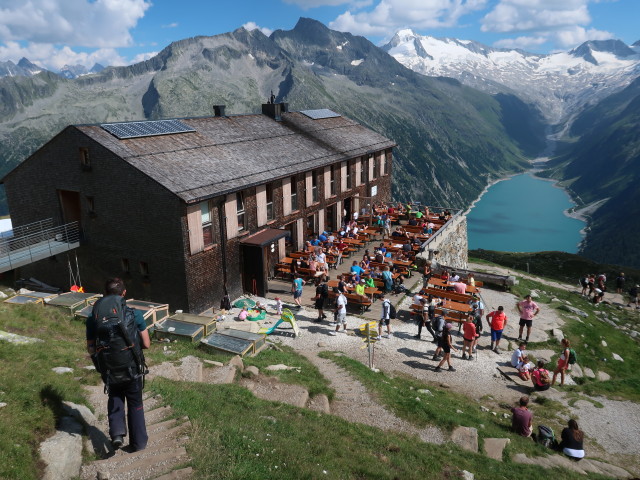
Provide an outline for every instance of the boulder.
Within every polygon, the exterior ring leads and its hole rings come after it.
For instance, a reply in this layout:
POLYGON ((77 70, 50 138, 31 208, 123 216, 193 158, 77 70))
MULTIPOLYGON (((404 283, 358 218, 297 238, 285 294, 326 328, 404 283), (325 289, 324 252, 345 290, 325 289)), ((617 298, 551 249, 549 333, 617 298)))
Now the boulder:
POLYGON ((225 365, 221 362, 212 360, 204 359, 204 362, 211 365, 219 367, 221 367, 225 365))
POLYGON ((585 367, 583 371, 584 372, 584 376, 588 378, 595 379, 595 373, 590 368, 586 367, 585 367))
POLYGON ((581 368, 578 364, 575 364, 571 366, 571 368, 570 375, 573 377, 580 378, 584 376, 584 373, 581 368))
POLYGON ((619 355, 616 353, 612 353, 613 359, 617 360, 618 361, 624 362, 623 358, 619 355))
POLYGON ((598 371, 596 374, 596 378, 600 381, 607 381, 611 379, 610 375, 603 371, 598 371))
POLYGON ((73 369, 68 367, 55 367, 51 370, 58 374, 71 373, 73 372, 73 369))
POLYGON ((562 340, 564 337, 564 333, 558 328, 553 328, 552 331, 552 335, 556 338, 560 340, 562 340))
POLYGON ((309 409, 322 412, 327 414, 331 414, 330 403, 328 397, 324 394, 319 394, 309 399, 307 406, 309 409))
POLYGON ((608 345, 606 341, 604 340, 602 340, 601 343, 603 347, 607 347, 608 345))
POLYGON ((567 311, 581 317, 588 317, 587 313, 581 310, 570 305, 564 305, 564 304, 557 307, 560 310, 567 311))
POLYGON ((451 437, 451 441, 466 450, 476 453, 478 452, 478 436, 476 428, 469 427, 459 426, 452 432, 451 437))
POLYGON ((231 358, 228 365, 231 366, 235 367, 238 371, 243 371, 244 369, 244 365, 242 359, 239 355, 235 355, 235 356, 231 358))
POLYGON ((485 438, 484 441, 484 445, 483 447, 486 455, 490 458, 500 461, 502 461, 503 451, 506 446, 510 443, 510 438, 485 438))
POLYGON ((71 416, 63 416, 60 421, 56 433, 51 437, 45 440, 40 446, 40 457, 46 465, 44 473, 41 478, 44 480, 70 480, 79 476, 82 463, 82 440, 83 426, 71 416))
POLYGON ((245 368, 243 372, 244 373, 250 376, 255 376, 259 375, 259 371, 258 367, 254 366, 249 366, 245 368))

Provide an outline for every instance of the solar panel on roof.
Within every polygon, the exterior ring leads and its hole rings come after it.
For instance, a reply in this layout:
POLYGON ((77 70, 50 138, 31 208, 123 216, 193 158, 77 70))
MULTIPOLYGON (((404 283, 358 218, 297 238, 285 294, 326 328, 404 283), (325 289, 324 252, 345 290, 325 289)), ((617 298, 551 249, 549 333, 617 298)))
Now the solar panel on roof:
POLYGON ((101 124, 101 127, 119 139, 123 139, 152 136, 191 132, 195 132, 195 129, 178 120, 157 120, 153 121, 128 122, 105 124, 101 124))
POLYGON ((303 110, 299 112, 312 119, 318 119, 331 118, 340 117, 341 115, 328 109, 317 109, 313 110, 303 110))

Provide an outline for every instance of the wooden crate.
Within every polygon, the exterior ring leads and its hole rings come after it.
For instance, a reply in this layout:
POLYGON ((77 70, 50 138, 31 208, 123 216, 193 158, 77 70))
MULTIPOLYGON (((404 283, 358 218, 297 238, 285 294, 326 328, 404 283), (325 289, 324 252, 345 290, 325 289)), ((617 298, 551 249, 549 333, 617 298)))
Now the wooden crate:
POLYGON ((187 341, 194 343, 200 341, 204 335, 204 327, 196 324, 184 322, 169 318, 166 318, 153 324, 153 331, 154 337, 158 340, 165 339, 187 341))
POLYGON ((92 305, 98 299, 102 297, 102 294, 73 292, 67 292, 69 293, 64 293, 46 302, 46 305, 62 309, 72 316, 76 313, 75 312, 82 309, 88 305, 92 305))
POLYGON ((202 326, 204 327, 204 335, 206 336, 212 334, 216 329, 216 318, 213 318, 205 316, 179 312, 174 314, 167 318, 171 319, 202 326))
POLYGON ((168 313, 169 305, 141 300, 129 299, 126 302, 129 307, 142 312, 144 318, 148 328, 160 321, 168 317, 168 313))
POLYGON ((43 304, 43 300, 42 298, 19 294, 4 300, 4 302, 13 305, 21 305, 34 303, 37 304, 43 304))
POLYGON ((266 335, 253 333, 234 329, 226 329, 216 332, 202 340, 200 345, 205 348, 217 351, 221 351, 227 353, 237 354, 243 356, 247 354, 254 355, 265 345, 265 341, 266 335))

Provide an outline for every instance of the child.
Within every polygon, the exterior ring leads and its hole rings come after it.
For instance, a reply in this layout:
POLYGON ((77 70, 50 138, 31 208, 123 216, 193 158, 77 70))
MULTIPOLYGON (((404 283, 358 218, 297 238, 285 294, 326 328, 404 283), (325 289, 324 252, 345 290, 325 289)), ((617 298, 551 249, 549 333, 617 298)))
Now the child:
POLYGON ((249 313, 247 308, 248 307, 244 306, 241 311, 238 315, 238 319, 239 321, 243 321, 247 319, 249 313))
POLYGON ((532 366, 527 355, 523 355, 521 360, 518 364, 517 368, 519 375, 521 379, 526 381, 530 380, 530 370, 532 366))
POLYGON ((278 316, 280 316, 282 315, 283 303, 279 297, 275 297, 276 305, 276 309, 278 316))

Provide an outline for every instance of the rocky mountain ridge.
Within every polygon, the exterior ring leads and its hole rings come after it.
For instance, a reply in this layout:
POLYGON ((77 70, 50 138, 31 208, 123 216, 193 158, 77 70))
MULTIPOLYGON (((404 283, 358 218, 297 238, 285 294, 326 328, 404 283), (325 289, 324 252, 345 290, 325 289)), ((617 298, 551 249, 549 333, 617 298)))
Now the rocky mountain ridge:
POLYGON ((536 105, 551 125, 561 123, 577 113, 588 104, 592 104, 625 87, 640 75, 640 41, 629 47, 620 40, 589 41, 570 51, 545 55, 528 53, 522 50, 494 48, 472 41, 418 35, 410 29, 400 31, 382 48, 407 67, 427 76, 445 76, 455 78, 467 85, 492 94, 501 92, 515 94, 524 101, 536 105))

